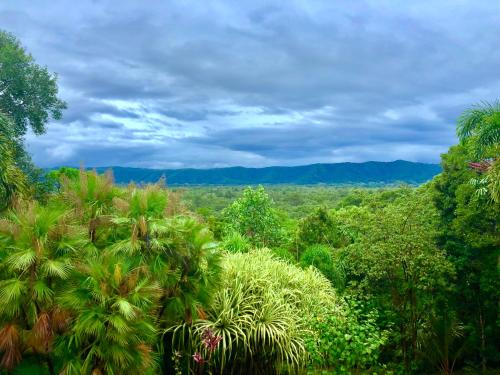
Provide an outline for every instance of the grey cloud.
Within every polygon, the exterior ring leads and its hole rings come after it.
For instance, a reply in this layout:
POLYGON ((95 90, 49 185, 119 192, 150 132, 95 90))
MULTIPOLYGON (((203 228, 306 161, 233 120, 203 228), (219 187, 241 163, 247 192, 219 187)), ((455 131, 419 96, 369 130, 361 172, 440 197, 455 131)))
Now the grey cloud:
POLYGON ((190 139, 191 142, 203 145, 215 145, 235 151, 242 151, 254 153, 263 157, 278 158, 285 156, 291 159, 313 155, 329 154, 333 151, 352 146, 368 146, 377 149, 384 149, 388 145, 410 144, 415 143, 441 147, 445 149, 448 144, 447 140, 454 135, 450 129, 443 126, 437 127, 432 123, 417 122, 419 123, 398 121, 390 125, 380 124, 349 126, 344 125, 334 126, 303 124, 296 126, 287 126, 259 128, 227 129, 213 132, 208 136, 190 139))
POLYGON ((458 115, 469 105, 479 101, 496 99, 500 88, 500 78, 497 73, 500 60, 498 18, 500 3, 488 1, 454 1, 406 3, 305 1, 271 4, 266 1, 242 1, 237 4, 189 1, 150 1, 146 4, 132 1, 82 1, 70 4, 62 0, 33 2, 21 1, 0 4, 0 22, 4 28, 18 35, 37 60, 59 73, 62 95, 70 105, 61 124, 51 124, 46 135, 27 139, 36 159, 52 165, 83 160, 89 165, 128 165, 147 166, 164 165, 195 166, 295 164, 303 162, 403 158, 437 162, 440 153, 455 142, 454 124, 458 115), (46 144, 62 144, 71 136, 75 143, 49 155, 45 151, 46 144), (91 142, 91 130, 99 133, 100 143, 91 142))

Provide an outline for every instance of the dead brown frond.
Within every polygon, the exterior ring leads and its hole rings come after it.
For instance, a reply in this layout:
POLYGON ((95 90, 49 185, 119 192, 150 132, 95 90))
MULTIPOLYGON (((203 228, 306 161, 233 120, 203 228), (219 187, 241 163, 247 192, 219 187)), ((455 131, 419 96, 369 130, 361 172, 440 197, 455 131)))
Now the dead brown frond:
POLYGON ((137 346, 137 350, 140 354, 142 358, 142 364, 144 369, 149 369, 153 364, 153 359, 151 353, 152 353, 152 349, 150 346, 143 343, 139 343, 137 346))
POLYGON ((116 265, 115 263, 114 275, 113 275, 115 283, 118 285, 121 283, 122 279, 122 273, 121 264, 117 263, 116 265))
POLYGON ((60 333, 65 331, 68 327, 71 321, 71 315, 69 311, 56 307, 51 311, 51 315, 52 329, 56 332, 60 333))
POLYGON ((182 202, 182 192, 180 191, 168 191, 168 204, 165 211, 165 215, 170 217, 178 215, 182 213, 186 212, 186 208, 182 202))
POLYGON ((138 220, 139 232, 139 236, 141 237, 145 236, 148 232, 148 229, 146 220, 144 216, 141 216, 138 220))
POLYGON ((33 327, 32 332, 32 338, 31 345, 39 352, 47 353, 51 350, 52 342, 54 335, 52 327, 51 317, 49 313, 44 311, 39 314, 37 319, 33 327))
POLYGON ((8 370, 12 369, 20 362, 22 357, 21 348, 21 338, 20 333, 17 327, 13 324, 6 324, 0 331, 0 350, 4 352, 2 359, 0 362, 0 366, 8 370))
POLYGON ((125 215, 129 211, 130 205, 127 201, 121 198, 115 197, 114 197, 112 201, 113 205, 121 214, 125 215))

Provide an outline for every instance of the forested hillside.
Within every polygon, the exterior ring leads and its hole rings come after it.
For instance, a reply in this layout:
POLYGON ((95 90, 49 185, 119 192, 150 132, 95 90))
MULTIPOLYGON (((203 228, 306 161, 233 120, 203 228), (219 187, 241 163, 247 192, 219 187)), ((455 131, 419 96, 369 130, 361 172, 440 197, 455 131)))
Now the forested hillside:
POLYGON ((140 183, 153 183, 165 176, 168 185, 234 185, 277 184, 370 184, 386 184, 403 182, 413 184, 418 184, 429 180, 441 171, 439 165, 418 163, 400 160, 392 162, 340 163, 332 164, 319 164, 291 167, 248 168, 240 167, 209 169, 177 169, 165 170, 134 168, 116 167, 96 168, 101 173, 109 169, 113 171, 116 182, 120 184, 133 182, 140 183))

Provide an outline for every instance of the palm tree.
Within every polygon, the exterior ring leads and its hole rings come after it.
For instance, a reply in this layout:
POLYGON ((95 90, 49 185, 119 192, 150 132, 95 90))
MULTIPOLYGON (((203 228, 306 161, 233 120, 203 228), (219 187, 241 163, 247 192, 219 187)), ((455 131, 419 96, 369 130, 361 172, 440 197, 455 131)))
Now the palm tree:
POLYGON ((57 304, 56 300, 74 268, 74 261, 80 254, 86 243, 85 234, 81 227, 74 225, 69 212, 58 206, 41 206, 35 202, 20 203, 16 211, 9 212, 5 219, 0 220, 0 239, 5 245, 0 252, 0 301, 0 350, 3 354, 1 366, 11 370, 21 359, 24 351, 42 355, 46 360, 50 373, 55 373, 50 355, 55 335, 65 329, 70 315, 57 304))
POLYGON ((70 332, 62 337, 58 345, 58 351, 64 359, 62 374, 110 374, 138 374, 156 368, 156 359, 152 348, 156 338, 156 330, 154 326, 154 313, 161 290, 158 283, 149 276, 145 267, 137 267, 134 262, 123 257, 108 255, 94 258, 78 264, 79 275, 74 278, 71 286, 61 298, 62 305, 73 312, 75 318, 70 332))
POLYGON ((79 175, 75 178, 62 173, 60 182, 61 186, 58 198, 73 208, 77 214, 81 223, 88 226, 88 234, 92 243, 98 246, 105 246, 107 243, 101 244, 98 229, 106 229, 110 213, 113 206, 113 198, 120 196, 120 189, 113 185, 113 177, 111 171, 103 175, 99 175, 96 171, 87 171, 81 168, 79 175))
POLYGON ((478 188, 477 192, 481 195, 489 193, 491 198, 495 203, 500 203, 500 101, 490 103, 484 103, 469 109, 463 113, 459 119, 457 126, 457 134, 461 142, 469 145, 476 160, 468 165, 484 176, 470 182, 478 188))
POLYGON ((206 304, 217 280, 220 254, 216 251, 212 233, 204 226, 192 218, 185 216, 165 217, 169 205, 167 191, 158 184, 146 186, 142 190, 131 186, 128 196, 114 199, 115 215, 110 221, 114 224, 113 243, 105 251, 115 255, 121 254, 135 259, 138 265, 147 266, 149 271, 161 285, 163 291, 162 304, 158 318, 177 323, 180 318, 190 322, 201 306, 206 304))
MULTIPOLYGON (((207 306, 218 282, 220 255, 215 246, 212 233, 204 226, 191 217, 183 216, 167 217, 170 210, 169 194, 160 184, 146 186, 141 189, 131 186, 126 194, 114 200, 115 211, 111 221, 114 225, 109 247, 104 251, 114 256, 124 256, 135 261, 136 266, 145 267, 150 275, 158 282, 161 288, 161 294, 156 315, 156 323, 160 329, 164 330, 175 324, 184 323, 190 325, 194 319, 203 314, 203 308, 207 306)), ((167 334, 158 345, 164 354, 164 367, 169 367, 172 352, 171 341, 167 334)))
POLYGON ((496 101, 492 103, 486 102, 466 110, 459 118, 457 126, 457 134, 461 142, 472 141, 473 150, 477 158, 488 158, 492 157, 497 158, 500 145, 500 101, 496 101))

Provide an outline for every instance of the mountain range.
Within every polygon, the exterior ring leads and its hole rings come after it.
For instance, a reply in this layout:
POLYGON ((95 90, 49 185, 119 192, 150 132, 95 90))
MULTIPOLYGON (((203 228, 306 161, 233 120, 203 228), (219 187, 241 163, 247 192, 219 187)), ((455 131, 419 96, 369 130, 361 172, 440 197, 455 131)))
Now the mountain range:
POLYGON ((121 167, 104 167, 94 168, 99 172, 112 169, 116 183, 123 184, 132 182, 141 183, 149 183, 157 181, 164 176, 168 185, 244 185, 267 184, 296 184, 300 185, 319 184, 391 184, 398 183, 419 184, 429 180, 441 172, 441 167, 437 164, 430 164, 397 160, 390 162, 381 162, 373 161, 358 163, 351 163, 315 164, 289 167, 277 166, 258 168, 235 167, 204 169, 156 169, 121 167))

